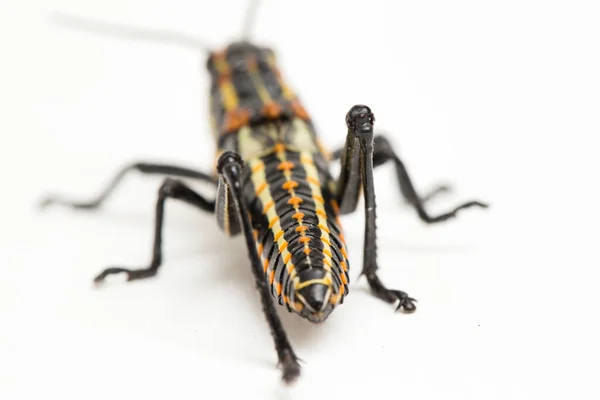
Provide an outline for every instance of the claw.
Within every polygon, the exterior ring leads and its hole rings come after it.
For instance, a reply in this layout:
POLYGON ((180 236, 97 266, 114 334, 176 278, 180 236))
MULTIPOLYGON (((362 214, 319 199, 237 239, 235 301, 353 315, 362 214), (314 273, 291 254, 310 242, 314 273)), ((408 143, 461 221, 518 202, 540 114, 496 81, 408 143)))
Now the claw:
POLYGON ((285 353, 279 363, 283 370, 282 378, 286 384, 290 384, 294 382, 298 378, 300 374, 300 366, 298 362, 298 358, 295 356, 291 350, 285 351, 285 353))
POLYGON ((398 298, 399 302, 397 307, 396 312, 401 310, 406 313, 412 313, 416 311, 416 305, 413 303, 418 301, 417 300, 408 296, 405 292, 394 290, 390 291, 398 298))

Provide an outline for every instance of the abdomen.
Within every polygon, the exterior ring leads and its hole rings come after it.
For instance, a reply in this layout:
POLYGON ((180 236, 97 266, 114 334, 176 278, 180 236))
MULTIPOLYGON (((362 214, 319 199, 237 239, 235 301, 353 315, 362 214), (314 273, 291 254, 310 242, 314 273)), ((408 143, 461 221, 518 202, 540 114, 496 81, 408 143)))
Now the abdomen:
POLYGON ((331 281, 332 293, 332 302, 341 303, 348 290, 348 261, 338 216, 339 210, 328 186, 331 180, 326 163, 321 154, 307 151, 292 151, 280 142, 267 154, 246 161, 246 174, 244 182, 244 195, 252 220, 257 248, 262 260, 265 277, 271 285, 271 292, 280 304, 285 304, 290 310, 296 307, 290 300, 291 294, 300 283, 298 276, 302 271, 309 269, 321 269, 325 272, 324 279, 331 281))

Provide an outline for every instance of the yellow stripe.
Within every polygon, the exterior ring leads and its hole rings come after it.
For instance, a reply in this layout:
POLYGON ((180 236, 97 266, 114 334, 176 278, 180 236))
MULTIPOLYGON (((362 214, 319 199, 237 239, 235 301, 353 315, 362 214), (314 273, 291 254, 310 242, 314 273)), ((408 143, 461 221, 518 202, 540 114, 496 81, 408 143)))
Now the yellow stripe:
POLYGON ((296 290, 298 290, 311 285, 316 284, 322 284, 328 286, 331 282, 331 281, 325 278, 321 278, 323 279, 313 279, 300 283, 296 288, 296 290))
MULTIPOLYGON (((288 261, 291 259, 291 254, 287 249, 287 241, 284 240, 283 235, 283 231, 275 207, 270 207, 266 213, 267 218, 269 222, 269 228, 272 232, 279 249, 279 251, 283 258, 287 270, 291 278, 295 277, 294 265, 288 261)), ((263 183, 267 184, 265 171, 263 162, 257 158, 249 162, 249 166, 253 172, 251 175, 252 182, 255 187, 260 187, 263 183)), ((263 204, 267 204, 273 200, 269 186, 267 189, 261 191, 259 198, 263 204)))

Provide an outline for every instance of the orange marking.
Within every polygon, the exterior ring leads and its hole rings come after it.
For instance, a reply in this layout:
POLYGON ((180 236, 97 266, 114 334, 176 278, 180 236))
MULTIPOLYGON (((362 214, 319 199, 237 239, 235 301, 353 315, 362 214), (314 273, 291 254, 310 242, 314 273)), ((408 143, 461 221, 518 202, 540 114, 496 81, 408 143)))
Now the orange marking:
POLYGON ((283 297, 284 303, 289 303, 289 299, 287 295, 286 297, 285 294, 283 297))
POLYGON ((264 164, 262 161, 252 167, 252 173, 254 173, 264 168, 264 164))
POLYGON ((340 250, 341 250, 342 254, 344 257, 344 258, 348 259, 349 258, 347 253, 345 249, 345 248, 342 247, 340 250))
POLYGON ((323 249, 323 253, 330 257, 332 257, 332 256, 331 252, 327 249, 323 249))
POLYGON ((311 249, 307 247, 308 248, 305 248, 303 252, 307 255, 309 255, 311 251, 311 249))
POLYGON ((230 71, 226 71, 219 75, 218 82, 218 84, 221 85, 225 83, 231 81, 231 75, 230 71))
POLYGON ((300 212, 298 212, 291 217, 294 219, 300 220, 306 215, 300 212))
POLYGON ((264 248, 262 243, 258 245, 257 251, 259 254, 260 255, 263 251, 264 248))
POLYGON ((265 272, 266 274, 266 272, 268 268, 269 263, 269 259, 265 259, 263 263, 264 274, 265 272))
POLYGON ((324 258, 323 261, 326 264, 330 267, 332 267, 332 263, 331 262, 328 258, 324 258))
POLYGON ((342 282, 345 284, 348 284, 348 281, 345 274, 340 274, 342 282))
POLYGON ((272 201, 270 201, 264 206, 263 210, 263 214, 266 214, 270 208, 274 206, 274 201, 270 200, 272 201))
POLYGON ((332 207, 333 207, 335 212, 338 213, 339 213, 339 206, 336 200, 332 199, 331 202, 332 207))
POLYGON ((345 238, 343 234, 343 233, 340 232, 339 235, 340 240, 345 243, 345 238))
POLYGON ((320 210, 320 209, 316 211, 317 214, 325 218, 327 218, 327 217, 326 213, 322 210, 320 210))
POLYGON ((298 182, 291 180, 286 182, 282 185, 282 189, 287 190, 289 190, 298 187, 298 182))
POLYGON ((299 226, 296 228, 296 232, 302 233, 307 230, 310 229, 306 226, 299 226))
POLYGON ((303 199, 299 197, 293 196, 295 197, 290 198, 287 203, 290 205, 291 205, 296 208, 300 205, 299 204, 303 202, 303 199))
POLYGON ((320 181, 315 178, 309 176, 309 177, 306 178, 308 182, 312 183, 318 186, 320 186, 320 181))
POLYGON ((324 201, 323 197, 322 197, 318 195, 314 195, 313 198, 316 201, 322 203, 324 203, 324 201))
POLYGON ((268 228, 271 229, 278 220, 279 222, 279 216, 277 216, 272 219, 274 220, 271 220, 269 225, 268 228))
POLYGON ((275 235, 274 240, 275 241, 276 241, 285 233, 283 232, 285 231, 281 230, 275 235))
POLYGON ((341 286, 339 292, 339 294, 340 296, 344 294, 345 290, 345 286, 341 286))
POLYGON ((269 102, 263 106, 262 112, 266 117, 270 119, 274 119, 280 116, 282 111, 281 107, 276 103, 274 102, 269 102))
POLYGON ((289 243, 286 241, 279 247, 280 251, 281 252, 288 247, 289 243))
POLYGON ((268 186, 266 182, 263 182, 256 191, 256 196, 259 196, 262 191, 268 186))
POLYGON ((287 264, 291 258, 292 257, 291 253, 288 253, 283 260, 284 264, 287 264))
POLYGON ((274 276, 275 272, 276 271, 272 270, 269 277, 269 281, 271 285, 272 285, 274 281, 274 276))
POLYGON ((282 143, 276 143, 274 147, 275 151, 279 153, 281 153, 285 151, 285 145, 282 143))
POLYGON ((304 120, 308 120, 309 118, 308 114, 304 108, 298 101, 294 101, 293 103, 292 101, 291 107, 295 115, 299 118, 304 120))
POLYGON ((304 307, 303 303, 299 302, 295 302, 294 305, 294 309, 295 307, 296 311, 300 312, 302 311, 304 307))
POLYGON ((341 261, 340 264, 340 265, 344 271, 345 271, 349 270, 347 269, 347 265, 345 261, 341 261))
POLYGON ((330 246, 331 246, 331 244, 329 240, 325 238, 321 238, 321 241, 326 244, 330 246))
POLYGON ((229 132, 238 130, 242 127, 248 124, 250 116, 249 111, 244 109, 235 109, 227 113, 225 117, 224 124, 225 131, 229 132))
POLYGON ((280 283, 276 283, 276 287, 277 295, 280 296, 282 291, 282 285, 280 283))
POLYGON ((295 166, 296 165, 292 162, 288 161, 282 161, 278 166, 278 168, 276 169, 281 170, 288 171, 294 168, 295 166))
POLYGON ((330 233, 330 232, 329 228, 322 224, 319 224, 318 227, 328 233, 330 233))
POLYGON ((299 242, 305 244, 309 242, 310 242, 311 239, 308 237, 303 237, 299 239, 299 242))

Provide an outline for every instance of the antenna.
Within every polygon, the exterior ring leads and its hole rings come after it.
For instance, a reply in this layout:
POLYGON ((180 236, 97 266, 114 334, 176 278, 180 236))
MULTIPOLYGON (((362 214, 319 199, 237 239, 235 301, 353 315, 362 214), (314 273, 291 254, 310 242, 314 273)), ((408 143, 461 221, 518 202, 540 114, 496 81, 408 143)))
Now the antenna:
POLYGON ((246 13, 242 33, 242 39, 248 41, 250 40, 250 36, 255 23, 256 19, 257 12, 260 4, 260 0, 249 0, 249 4, 246 13))
POLYGON ((123 25, 115 23, 104 22, 60 13, 53 13, 51 19, 59 25, 68 28, 86 32, 107 35, 123 39, 140 40, 151 42, 157 42, 172 45, 176 45, 196 51, 200 50, 207 53, 211 52, 211 48, 204 42, 198 39, 176 31, 165 29, 158 29, 140 28, 123 25))

